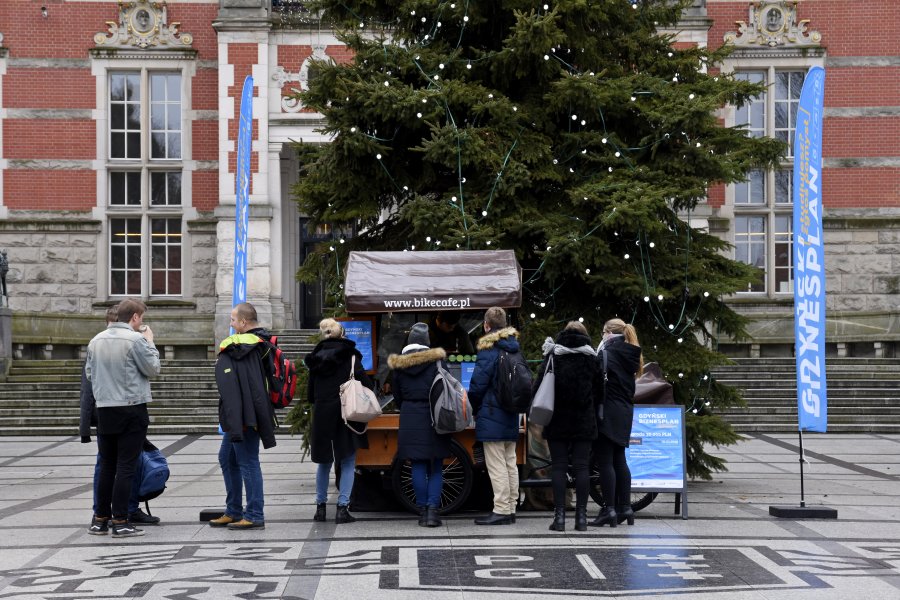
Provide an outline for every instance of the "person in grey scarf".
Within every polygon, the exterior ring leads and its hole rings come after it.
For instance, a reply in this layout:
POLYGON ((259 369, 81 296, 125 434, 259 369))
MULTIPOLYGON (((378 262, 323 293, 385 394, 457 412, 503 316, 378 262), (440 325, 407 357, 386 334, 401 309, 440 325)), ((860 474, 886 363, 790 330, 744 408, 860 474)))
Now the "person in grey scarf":
POLYGON ((543 436, 548 443, 551 456, 551 476, 555 509, 554 520, 548 529, 555 531, 565 531, 566 493, 567 476, 570 455, 575 479, 576 502, 575 529, 582 532, 587 529, 587 505, 589 494, 589 459, 592 443, 597 438, 598 430, 595 414, 602 395, 602 369, 596 358, 596 354, 585 326, 581 322, 571 321, 555 340, 548 338, 543 347, 545 357, 532 390, 537 390, 542 380, 547 360, 552 356, 554 370, 556 374, 554 391, 555 403, 552 420, 544 427, 543 436))

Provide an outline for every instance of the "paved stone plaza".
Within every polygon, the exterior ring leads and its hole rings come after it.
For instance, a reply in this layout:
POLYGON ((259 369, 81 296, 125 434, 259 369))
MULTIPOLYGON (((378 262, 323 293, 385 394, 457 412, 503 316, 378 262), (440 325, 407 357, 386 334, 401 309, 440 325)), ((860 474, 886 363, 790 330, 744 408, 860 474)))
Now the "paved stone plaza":
POLYGON ((475 527, 472 514, 453 515, 438 529, 419 529, 412 514, 357 512, 358 523, 343 525, 313 522, 314 464, 299 461, 299 440, 283 435, 277 448, 263 453, 267 524, 265 531, 237 532, 211 528, 197 521, 200 509, 220 507, 225 494, 216 458, 219 436, 159 436, 152 440, 168 454, 173 473, 166 493, 150 505, 164 524, 147 528, 144 538, 118 539, 88 535, 95 444, 80 444, 76 438, 0 438, 0 598, 171 598, 422 599, 584 597, 651 598, 675 596, 747 600, 900 599, 900 435, 807 435, 804 440, 810 461, 806 481, 808 504, 824 504, 839 509, 838 521, 784 521, 768 517, 768 505, 799 503, 797 435, 758 435, 717 453, 727 458, 731 470, 709 481, 689 485, 689 521, 673 516, 673 495, 662 495, 638 516, 635 526, 549 533, 549 512, 521 512, 515 526, 475 527))

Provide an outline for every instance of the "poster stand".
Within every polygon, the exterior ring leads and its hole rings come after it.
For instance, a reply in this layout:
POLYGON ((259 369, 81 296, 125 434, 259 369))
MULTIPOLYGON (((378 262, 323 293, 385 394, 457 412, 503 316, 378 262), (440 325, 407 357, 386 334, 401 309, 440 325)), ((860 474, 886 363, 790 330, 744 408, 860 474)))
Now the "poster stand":
POLYGON ((342 324, 345 338, 354 341, 363 358, 362 365, 368 374, 373 375, 377 369, 377 348, 375 332, 375 316, 357 316, 349 317, 338 317, 334 319, 342 324))
POLYGON ((632 474, 632 493, 650 492, 675 494, 675 515, 681 514, 682 519, 688 519, 688 504, 686 466, 686 439, 684 407, 680 405, 663 405, 635 404, 630 445, 626 450, 626 458, 632 474))

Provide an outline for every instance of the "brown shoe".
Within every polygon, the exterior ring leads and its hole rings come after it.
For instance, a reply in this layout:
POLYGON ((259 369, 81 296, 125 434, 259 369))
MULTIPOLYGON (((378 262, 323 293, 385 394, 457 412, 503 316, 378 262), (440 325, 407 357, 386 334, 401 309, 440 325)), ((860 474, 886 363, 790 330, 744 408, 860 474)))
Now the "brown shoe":
POLYGON ((223 514, 220 518, 212 519, 208 522, 211 527, 225 527, 234 522, 239 520, 223 514))
POLYGON ((257 522, 252 522, 245 519, 242 519, 239 521, 227 524, 227 528, 230 530, 238 530, 261 529, 265 529, 265 523, 261 521, 257 522))

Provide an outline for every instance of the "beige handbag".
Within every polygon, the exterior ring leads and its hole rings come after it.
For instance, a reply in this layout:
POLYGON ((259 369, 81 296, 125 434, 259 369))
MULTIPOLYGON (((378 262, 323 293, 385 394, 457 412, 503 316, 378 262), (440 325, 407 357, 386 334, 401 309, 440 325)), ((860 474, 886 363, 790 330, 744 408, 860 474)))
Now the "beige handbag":
POLYGON ((340 386, 341 415, 345 423, 353 432, 361 435, 367 431, 367 425, 362 431, 358 431, 350 425, 349 421, 367 423, 383 413, 375 393, 355 378, 355 354, 351 360, 350 379, 340 386))

